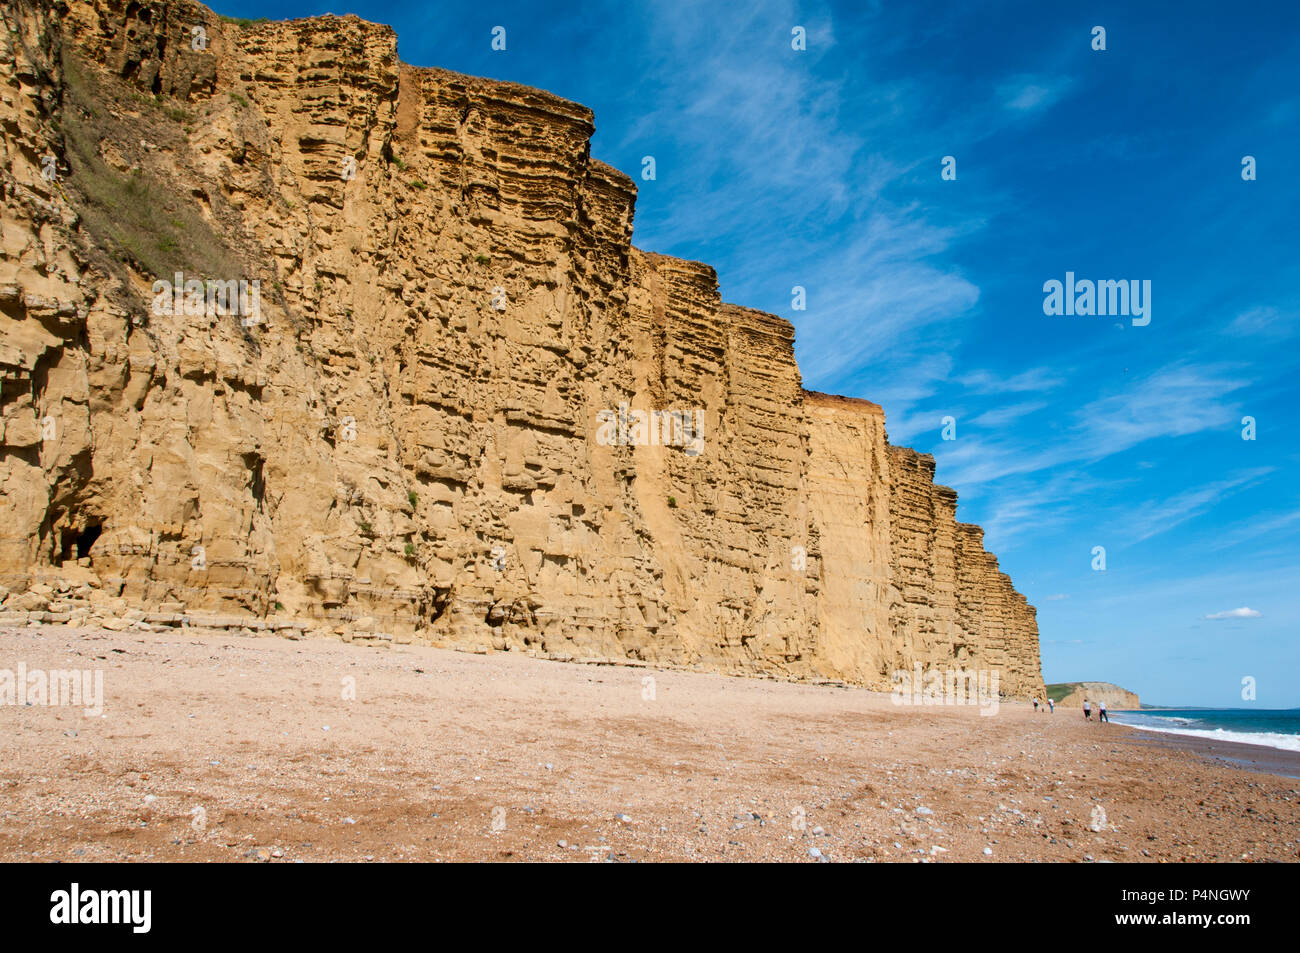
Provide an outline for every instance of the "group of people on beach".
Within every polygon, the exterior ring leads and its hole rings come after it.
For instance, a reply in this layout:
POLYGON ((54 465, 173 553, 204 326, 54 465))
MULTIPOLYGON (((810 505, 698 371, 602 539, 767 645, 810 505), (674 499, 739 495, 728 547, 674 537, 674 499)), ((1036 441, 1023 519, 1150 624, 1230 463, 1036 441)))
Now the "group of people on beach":
MULTIPOLYGON (((1039 699, 1035 696, 1032 700, 1033 707, 1035 712, 1043 711, 1054 714, 1055 703, 1053 699, 1049 697, 1041 708, 1039 699)), ((1109 721, 1105 702, 1099 699, 1096 703, 1098 715, 1098 723, 1109 721)), ((1092 704, 1090 699, 1085 698, 1083 702, 1083 712, 1085 720, 1092 721, 1092 704)))
MULTIPOLYGON (((1096 702, 1098 714, 1098 722, 1109 722, 1105 701, 1099 700, 1096 702)), ((1085 719, 1091 721, 1091 715, 1090 702, 1086 697, 1083 703, 1083 711, 1085 719)))

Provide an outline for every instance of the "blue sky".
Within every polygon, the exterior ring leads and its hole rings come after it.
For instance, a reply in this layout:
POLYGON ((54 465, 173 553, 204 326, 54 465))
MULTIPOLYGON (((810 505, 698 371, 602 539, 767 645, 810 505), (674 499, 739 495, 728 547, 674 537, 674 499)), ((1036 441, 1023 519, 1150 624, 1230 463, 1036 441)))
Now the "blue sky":
POLYGON ((396 27, 402 60, 544 87, 596 111, 592 154, 639 179, 635 242, 641 248, 707 262, 717 268, 724 299, 789 317, 806 388, 869 398, 884 405, 891 441, 935 454, 938 480, 959 490, 959 518, 985 526, 987 545, 1038 610, 1046 680, 1112 680, 1161 705, 1300 707, 1300 454, 1294 419, 1300 377, 1300 3, 969 3, 590 3, 498 2, 232 1, 214 4, 223 15, 279 18, 349 12, 396 27), (1081 278, 1151 280, 1151 324, 1139 328, 1123 317, 1044 315, 1044 283, 1071 271, 1081 278), (644 155, 655 156, 657 179, 640 181, 644 155), (792 311, 793 286, 807 288, 807 310, 792 311), (1242 156, 1256 157, 1257 180, 1242 180, 1242 156), (491 50, 492 28, 506 27, 506 51, 491 50), (1243 677, 1256 679, 1256 701, 1241 701, 1243 677), (956 180, 941 179, 943 156, 956 158, 956 180), (1242 440, 1243 416, 1256 418, 1256 440, 1242 440), (806 50, 791 49, 793 27, 805 27, 806 50), (956 418, 956 440, 942 440, 943 417, 956 418), (1096 25, 1106 28, 1106 51, 1092 49, 1096 25), (1093 570, 1095 546, 1106 549, 1106 571, 1093 570))

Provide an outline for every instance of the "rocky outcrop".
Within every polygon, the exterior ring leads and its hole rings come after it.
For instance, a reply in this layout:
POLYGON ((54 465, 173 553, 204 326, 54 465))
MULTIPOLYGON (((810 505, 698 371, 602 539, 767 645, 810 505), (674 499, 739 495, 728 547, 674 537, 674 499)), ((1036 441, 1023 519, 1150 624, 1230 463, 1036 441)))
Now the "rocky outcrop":
POLYGON ((1090 700, 1095 711, 1098 701, 1104 702, 1109 710, 1138 710, 1141 706, 1139 696, 1135 693, 1108 682, 1077 682, 1048 685, 1046 689, 1050 696, 1056 698, 1057 707, 1081 710, 1085 699, 1090 700))
POLYGON ((231 618, 343 636, 684 666, 889 687, 891 672, 916 665, 999 668, 1004 693, 1042 691, 1034 613, 983 547, 979 528, 955 522, 956 493, 933 484, 933 459, 887 443, 882 409, 868 402, 803 391, 788 321, 721 302, 713 269, 632 248, 633 181, 590 157, 591 112, 540 90, 401 64, 392 30, 347 16, 241 26, 188 2, 8 0, 0 66, 4 231, 0 259, 0 415, 0 580, 19 597, 51 578, 51 593, 161 619, 231 618), (212 302, 209 282, 245 282, 260 297, 236 314, 212 302), (198 297, 158 293, 179 272, 198 297), (89 576, 54 580, 62 565, 89 576))

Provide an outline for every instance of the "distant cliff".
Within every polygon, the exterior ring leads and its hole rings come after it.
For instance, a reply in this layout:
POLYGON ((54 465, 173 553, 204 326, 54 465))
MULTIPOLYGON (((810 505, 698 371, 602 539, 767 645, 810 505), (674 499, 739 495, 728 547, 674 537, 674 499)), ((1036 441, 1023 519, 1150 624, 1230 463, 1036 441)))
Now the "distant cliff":
POLYGON ((1102 682, 1076 682, 1051 684, 1046 686, 1047 696, 1053 698, 1058 706, 1081 709, 1085 699, 1091 700, 1095 709, 1097 701, 1104 701, 1108 709, 1123 710, 1140 708, 1140 700, 1137 694, 1110 683, 1102 682))
POLYGON ((915 665, 998 669, 1007 694, 1042 693, 1035 612, 984 548, 980 528, 956 521, 957 493, 933 483, 934 459, 888 443, 880 406, 803 390, 787 320, 721 302, 713 269, 632 248, 634 181, 590 157, 591 111, 542 91, 400 63, 394 31, 350 16, 240 25, 191 2, 8 0, 0 66, 4 237, 0 258, 3 454, 0 463, 0 575, 15 594, 74 562, 93 573, 92 602, 63 601, 62 612, 139 609, 293 619, 324 635, 522 651, 554 658, 599 657, 794 677, 827 677, 888 689, 892 672, 915 665), (213 300, 212 284, 240 282, 239 308, 213 300))

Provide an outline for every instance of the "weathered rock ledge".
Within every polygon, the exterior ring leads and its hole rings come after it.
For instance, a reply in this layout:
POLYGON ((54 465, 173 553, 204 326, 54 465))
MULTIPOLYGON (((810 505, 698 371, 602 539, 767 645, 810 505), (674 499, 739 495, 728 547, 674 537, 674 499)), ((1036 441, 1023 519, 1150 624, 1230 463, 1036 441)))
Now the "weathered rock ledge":
POLYGON ((892 672, 915 665, 999 669, 1005 694, 1042 693, 1035 613, 984 547, 980 528, 955 521, 956 492, 933 484, 933 458, 889 444, 877 404, 803 391, 788 321, 721 301, 713 269, 632 248, 633 180, 590 157, 591 111, 542 91, 400 63, 394 31, 350 16, 239 25, 191 2, 10 0, 0 62, 3 230, 0 252, 0 575, 14 623, 114 619, 133 624, 191 624, 214 619, 381 642, 402 641, 888 686, 892 672), (153 282, 258 280, 258 320, 212 312, 159 314, 153 282))

